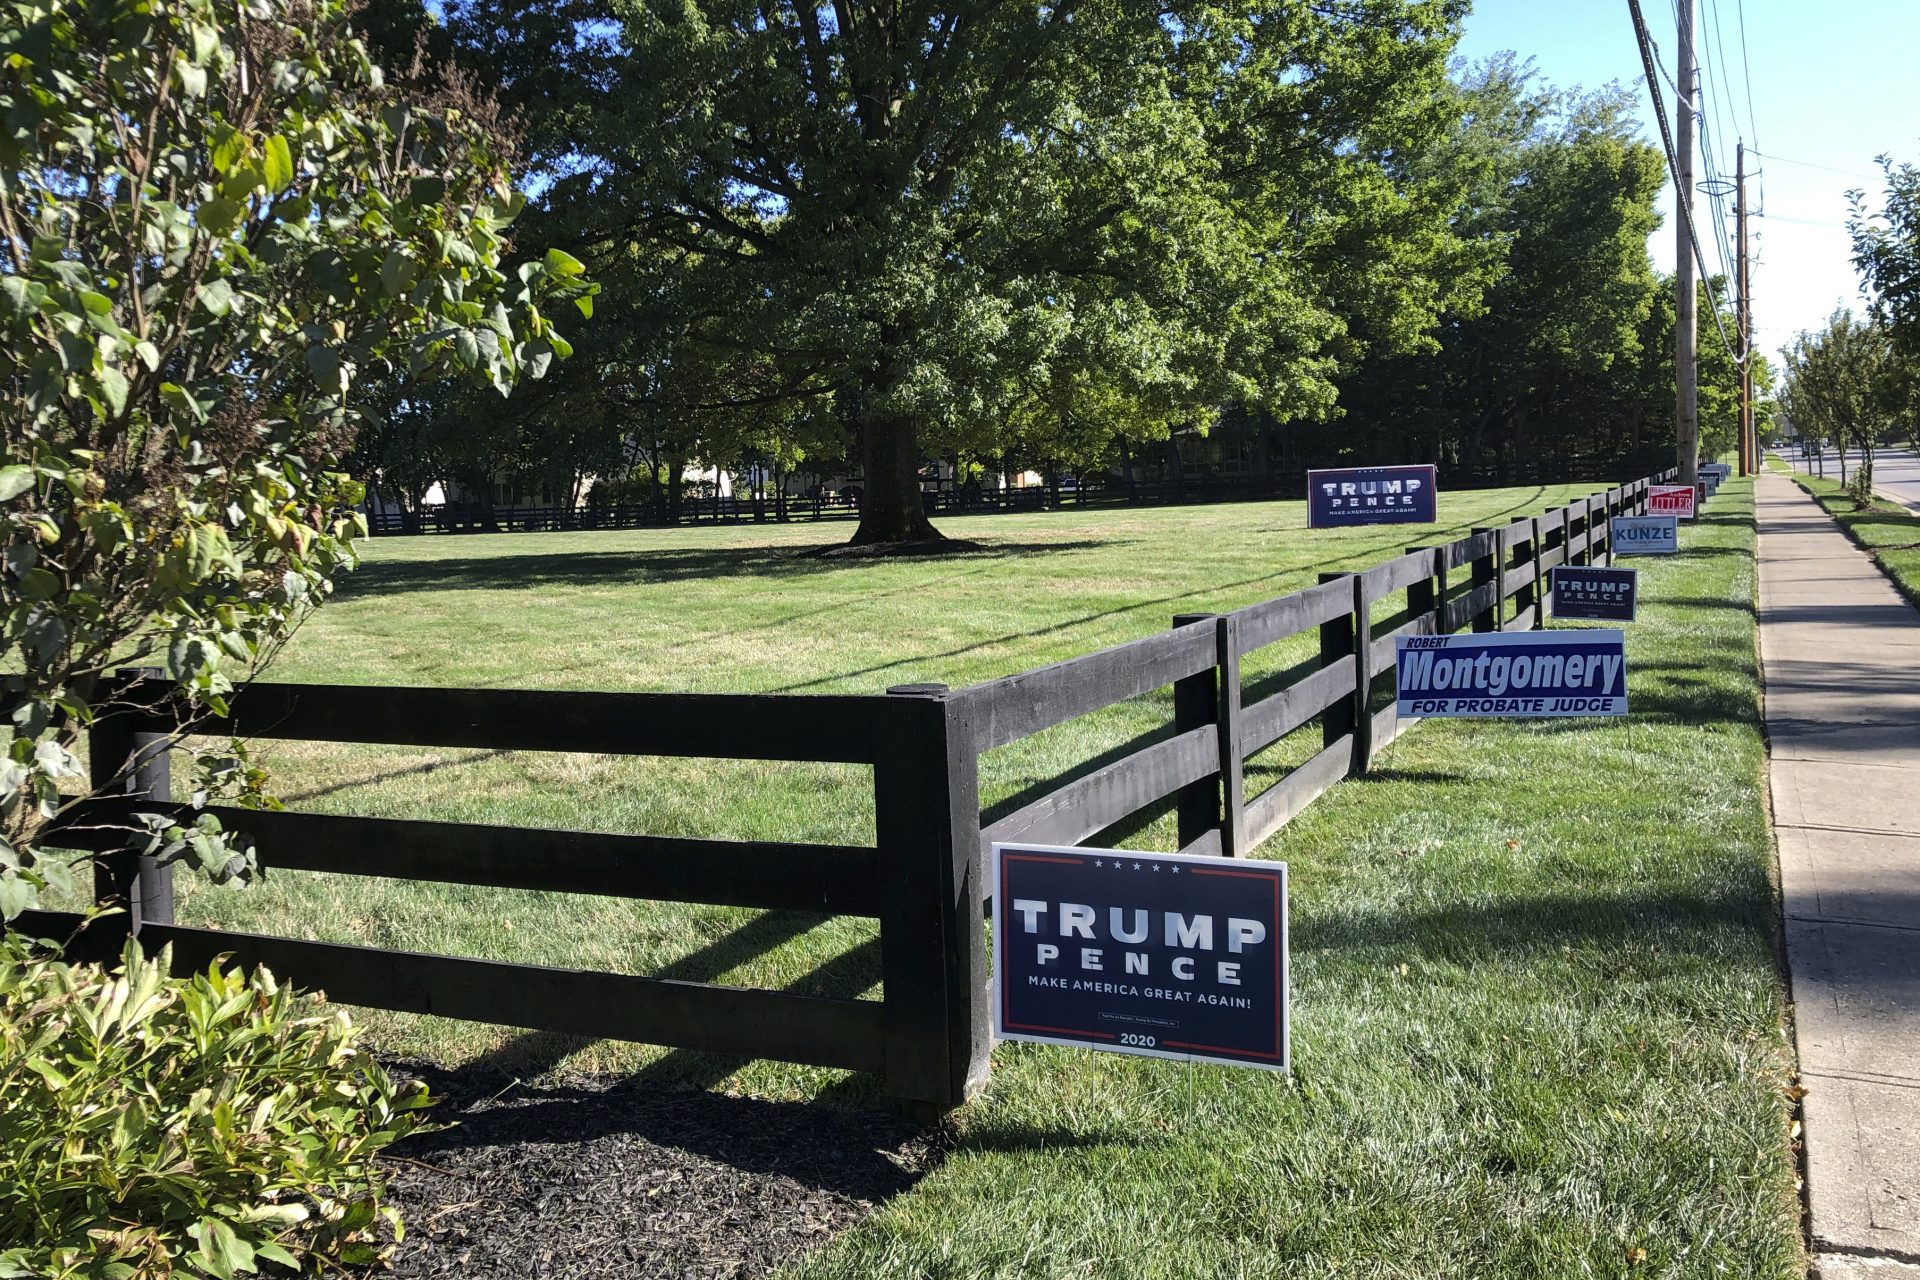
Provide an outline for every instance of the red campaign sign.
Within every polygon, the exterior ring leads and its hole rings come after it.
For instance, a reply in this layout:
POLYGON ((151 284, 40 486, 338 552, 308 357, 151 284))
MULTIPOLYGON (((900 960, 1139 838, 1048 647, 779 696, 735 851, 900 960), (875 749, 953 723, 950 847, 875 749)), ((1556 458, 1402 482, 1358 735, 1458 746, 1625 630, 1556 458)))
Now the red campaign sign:
POLYGON ((1693 486, 1681 485, 1654 485, 1649 487, 1647 513, 1651 515, 1672 515, 1679 518, 1692 519, 1695 515, 1696 490, 1693 486))

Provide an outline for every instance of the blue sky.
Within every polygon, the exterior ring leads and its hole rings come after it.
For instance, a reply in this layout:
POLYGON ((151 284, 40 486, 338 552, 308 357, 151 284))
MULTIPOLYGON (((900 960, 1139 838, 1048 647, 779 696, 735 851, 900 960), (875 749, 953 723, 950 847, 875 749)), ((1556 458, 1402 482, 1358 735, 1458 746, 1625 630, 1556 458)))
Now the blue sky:
MULTIPOLYGON (((1884 152, 1904 161, 1920 162, 1920 0, 1837 0, 1823 5, 1797 0, 1697 0, 1696 46, 1707 82, 1709 129, 1719 166, 1731 177, 1736 141, 1744 135, 1749 147, 1749 200, 1765 214, 1750 225, 1758 247, 1752 288, 1756 346, 1771 355, 1802 329, 1818 328, 1836 304, 1861 305, 1844 226, 1848 188, 1866 188, 1871 202, 1880 190, 1874 156, 1884 152), (1743 12, 1746 36, 1744 65, 1739 36, 1743 12)), ((1658 141, 1626 0, 1477 0, 1459 52, 1475 61, 1507 48, 1535 60, 1541 74, 1556 86, 1596 88, 1614 80, 1635 90, 1650 139, 1658 141)), ((1666 71, 1675 71, 1676 15, 1673 0, 1640 0, 1666 71)), ((1675 252, 1670 187, 1661 203, 1669 222, 1649 241, 1658 268, 1671 271, 1675 252)), ((1711 205, 1698 193, 1694 210, 1705 242, 1711 205)), ((1732 198, 1726 201, 1728 241, 1732 241, 1732 198)), ((1706 245, 1709 266, 1718 270, 1718 250, 1706 245)), ((1663 83, 1661 91, 1671 113, 1674 93, 1663 83)))

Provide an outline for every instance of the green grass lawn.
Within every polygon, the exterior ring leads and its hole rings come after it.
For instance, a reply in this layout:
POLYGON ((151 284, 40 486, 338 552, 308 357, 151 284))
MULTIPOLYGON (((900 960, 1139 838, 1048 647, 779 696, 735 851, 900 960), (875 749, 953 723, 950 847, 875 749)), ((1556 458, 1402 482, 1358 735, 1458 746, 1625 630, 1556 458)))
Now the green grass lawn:
POLYGON ((1920 517, 1901 505, 1877 497, 1863 508, 1847 495, 1839 481, 1794 472, 1793 479, 1819 502, 1844 530, 1875 560, 1907 598, 1920 606, 1920 517))
MULTIPOLYGON (((1731 480, 1683 535, 1682 555, 1641 559, 1642 618, 1629 629, 1631 716, 1622 721, 1430 722, 1384 751, 1373 778, 1341 784, 1258 852, 1293 869, 1294 1076, 1017 1044, 999 1047, 990 1090, 957 1118, 954 1151, 930 1177, 791 1272, 794 1277, 1797 1276, 1802 1268, 1785 1096, 1793 1060, 1782 1027, 1754 654, 1751 482, 1731 480)), ((629 689, 870 691, 913 680, 967 684, 1161 629, 1175 612, 1236 607, 1387 557, 1411 539, 1402 531, 1305 532, 1301 503, 948 520, 946 530, 988 543, 985 554, 900 563, 795 562, 781 552, 845 532, 809 526, 377 541, 354 587, 311 622, 274 676, 313 681, 629 689)), ((876 994, 878 951, 867 922, 282 873, 253 890, 189 889, 181 919, 324 938, 841 994, 876 994)), ((872 835, 864 769, 284 744, 271 754, 293 808, 689 834, 843 841, 872 835)), ((713 1086, 790 1099, 860 1097, 864 1082, 828 1072, 368 1013, 386 1048, 527 1070, 550 1062, 638 1071, 644 1083, 713 1086)), ((1169 716, 1165 697, 1148 697, 988 756, 982 792, 996 805, 1091 753, 1151 732, 1169 716)), ((1424 542, 1544 508, 1581 488, 1443 495, 1448 524, 1424 542)), ((1307 655, 1306 636, 1249 667, 1250 684, 1307 655)), ((1170 820, 1160 816, 1128 836, 1141 847, 1170 847, 1170 820)), ((1313 743, 1283 746, 1249 782, 1262 785, 1313 743)))
MULTIPOLYGON (((619 532, 378 539, 340 597, 317 613, 272 671, 275 680, 413 685, 735 692, 876 692, 896 684, 939 680, 956 687, 1032 668, 1168 628, 1175 613, 1234 608, 1312 584, 1321 569, 1363 569, 1418 540, 1443 541, 1563 502, 1591 485, 1446 494, 1441 528, 1306 531, 1303 502, 975 517, 941 522, 948 533, 984 543, 984 552, 894 561, 817 560, 792 554, 851 531, 838 523, 619 532)), ((335 941, 834 994, 878 996, 878 949, 874 922, 285 872, 262 891, 192 890, 181 920, 335 941)), ((283 743, 264 745, 288 807, 333 812, 662 834, 871 844, 871 773, 865 767, 283 743)), ((650 1069, 680 1083, 729 1083, 774 1096, 810 1096, 836 1073, 774 1063, 735 1064, 617 1044, 588 1045, 443 1020, 370 1012, 367 1019, 385 1043, 455 1063, 490 1053, 515 1066, 577 1049, 574 1066, 650 1069)), ((1167 729, 1172 697, 1162 690, 990 753, 983 761, 982 798, 996 817, 1075 764, 1167 729)), ((1244 668, 1251 688, 1318 651, 1312 634, 1261 651, 1244 668)), ((1266 752, 1249 775, 1261 787, 1315 747, 1303 734, 1266 752)), ((1172 816, 1159 812, 1126 834, 1136 847, 1173 847, 1172 816)))

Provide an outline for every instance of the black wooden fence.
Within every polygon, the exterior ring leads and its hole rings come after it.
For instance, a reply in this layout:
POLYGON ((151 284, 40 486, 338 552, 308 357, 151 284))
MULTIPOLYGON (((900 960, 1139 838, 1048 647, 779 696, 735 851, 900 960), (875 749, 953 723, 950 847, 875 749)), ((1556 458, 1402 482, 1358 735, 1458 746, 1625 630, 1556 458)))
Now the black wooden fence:
MULTIPOLYGON (((448 533, 601 531, 690 525, 853 520, 860 516, 859 500, 835 492, 814 496, 686 496, 676 514, 660 504, 513 507, 452 504, 420 512, 380 511, 368 515, 370 531, 377 536, 448 533)), ((1116 508, 1304 498, 1307 481, 1305 472, 1220 475, 1196 470, 1187 476, 1125 479, 1108 475, 1001 490, 954 487, 923 491, 921 502, 930 516, 1035 512, 1068 508, 1116 508)), ((1560 457, 1528 463, 1475 468, 1442 467, 1439 479, 1443 490, 1529 484, 1562 484, 1586 475, 1632 473, 1634 459, 1560 457)))
MULTIPOLYGON (((84 955, 115 953, 129 933, 151 950, 171 944, 176 972, 201 968, 223 954, 351 1004, 876 1073, 886 1094, 944 1108, 959 1104, 985 1081, 989 1044, 982 854, 996 840, 1077 844, 1172 797, 1182 852, 1243 856, 1339 779, 1366 772, 1375 753, 1409 727, 1389 705, 1375 711, 1376 682, 1391 680, 1397 635, 1543 626, 1542 585, 1554 565, 1611 561, 1610 517, 1641 512, 1653 477, 1442 546, 1422 547, 1357 574, 1324 575, 1319 585, 1229 613, 1177 616, 1170 631, 963 690, 909 685, 882 695, 827 696, 556 692, 254 684, 233 700, 230 716, 187 720, 159 682, 128 681, 91 735, 95 790, 120 793, 78 809, 62 842, 96 851, 96 899, 128 910, 95 923, 74 945, 84 955), (225 828, 254 835, 263 867, 876 918, 879 922, 883 997, 859 1000, 398 951, 177 925, 166 875, 124 845, 135 812, 192 812, 169 801, 165 748, 186 731, 250 737, 433 747, 848 763, 871 766, 877 819, 871 847, 719 840, 215 808, 225 828), (1041 796, 983 828, 978 790, 980 754, 1171 685, 1172 733, 1098 768, 1069 771, 1041 796), (1318 634, 1318 660, 1276 693, 1244 703, 1240 664, 1248 655, 1302 633, 1318 634), (1318 718, 1320 750, 1260 795, 1245 794, 1245 761, 1318 718)), ((80 915, 39 911, 15 925, 49 938, 73 933, 80 915)))

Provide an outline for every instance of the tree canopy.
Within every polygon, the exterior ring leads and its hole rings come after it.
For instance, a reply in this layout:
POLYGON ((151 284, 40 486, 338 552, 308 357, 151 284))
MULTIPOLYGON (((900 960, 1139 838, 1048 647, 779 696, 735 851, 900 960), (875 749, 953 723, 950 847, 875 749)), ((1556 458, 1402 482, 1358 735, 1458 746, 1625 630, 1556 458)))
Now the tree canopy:
MULTIPOLYGON (((0 26, 0 422, 4 440, 0 631, 5 643, 8 759, 0 781, 0 914, 12 916, 51 873, 31 852, 45 821, 73 797, 76 736, 101 710, 95 694, 109 671, 152 661, 190 698, 212 708, 274 652, 355 555, 360 487, 338 468, 380 386, 458 376, 503 392, 569 349, 554 315, 591 296, 578 261, 559 251, 502 270, 507 228, 523 205, 504 160, 512 135, 491 104, 456 76, 427 84, 387 78, 356 32, 345 0, 248 3, 242 18, 215 0, 106 0, 86 5, 5 4, 0 26)), ((246 864, 207 820, 154 841, 223 875, 246 864)), ((216 757, 226 781, 254 778, 230 757, 216 757)))

